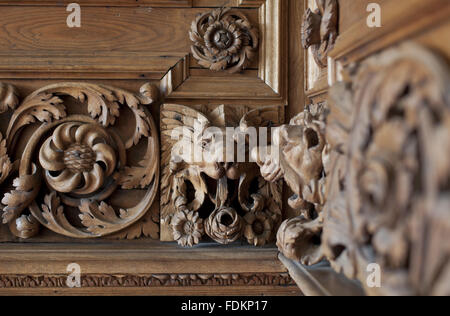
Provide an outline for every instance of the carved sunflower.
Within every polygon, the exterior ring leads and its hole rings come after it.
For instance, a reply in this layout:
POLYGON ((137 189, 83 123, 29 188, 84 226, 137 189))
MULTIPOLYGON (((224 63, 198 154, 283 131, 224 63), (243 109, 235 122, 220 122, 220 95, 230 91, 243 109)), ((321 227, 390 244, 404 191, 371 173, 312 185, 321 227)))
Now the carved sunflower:
POLYGON ((253 245, 258 246, 263 246, 269 242, 272 236, 273 224, 273 219, 264 212, 258 212, 256 213, 248 213, 244 218, 246 225, 244 230, 244 234, 248 242, 253 245))
POLYGON ((200 242, 200 240, 204 233, 203 220, 199 216, 198 212, 196 212, 185 210, 181 210, 176 213, 173 217, 171 223, 174 238, 180 246, 186 247, 188 246, 192 247, 200 242))
POLYGON ((255 55, 258 44, 258 33, 256 29, 251 26, 247 18, 241 12, 233 11, 229 9, 217 9, 211 12, 199 16, 193 23, 190 33, 190 37, 194 44, 192 47, 193 56, 198 60, 199 64, 214 71, 226 70, 231 73, 239 72, 245 69, 255 55))
POLYGON ((233 208, 223 207, 218 209, 211 214, 209 218, 206 222, 206 233, 214 240, 219 243, 224 244, 229 244, 234 242, 241 237, 242 233, 242 219, 233 208))
POLYGON ((66 193, 73 193, 79 195, 86 195, 91 194, 99 190, 104 184, 106 178, 112 175, 116 167, 116 155, 111 143, 111 138, 103 128, 94 124, 70 123, 65 123, 56 128, 52 136, 45 141, 40 150, 39 157, 40 163, 45 170, 45 178, 49 186, 57 192, 66 193))

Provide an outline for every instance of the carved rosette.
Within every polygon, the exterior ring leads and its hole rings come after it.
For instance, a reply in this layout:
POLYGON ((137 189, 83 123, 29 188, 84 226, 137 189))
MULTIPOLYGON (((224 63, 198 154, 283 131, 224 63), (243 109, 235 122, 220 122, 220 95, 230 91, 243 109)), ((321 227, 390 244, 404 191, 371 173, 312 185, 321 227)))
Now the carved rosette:
POLYGON ((271 241, 273 235, 274 223, 271 217, 265 212, 255 212, 257 213, 250 212, 244 217, 245 223, 245 227, 244 234, 249 244, 256 246, 263 246, 271 241))
POLYGON ((350 85, 340 84, 332 88, 331 95, 331 112, 327 134, 332 146, 332 172, 328 184, 329 190, 323 239, 324 251, 335 269, 351 278, 357 278, 366 286, 367 266, 373 263, 379 264, 382 272, 382 288, 365 288, 370 295, 449 295, 450 252, 447 239, 450 232, 450 164, 448 158, 450 151, 450 78, 448 65, 428 51, 414 44, 406 44, 374 57, 361 64, 350 85))
POLYGON ((72 193, 78 195, 88 195, 98 191, 105 185, 105 180, 112 175, 117 165, 117 160, 114 148, 116 146, 106 130, 96 124, 66 123, 57 127, 53 133, 44 143, 40 150, 39 157, 39 161, 45 172, 45 179, 49 187, 54 190, 61 193, 72 193))
POLYGON ((206 233, 214 240, 219 243, 224 244, 229 244, 234 242, 240 238, 242 234, 242 219, 233 208, 228 207, 224 207, 214 211, 206 221, 206 233))
POLYGON ((62 83, 45 87, 31 94, 20 103, 15 89, 8 85, 0 85, 0 110, 13 110, 4 141, 0 138, 0 182, 7 187, 7 178, 13 171, 19 175, 12 182, 14 189, 2 197, 2 218, 16 237, 29 238, 37 234, 41 225, 59 234, 75 238, 92 238, 121 233, 140 225, 151 225, 145 229, 159 231, 156 222, 138 222, 147 213, 156 196, 159 180, 159 153, 158 134, 152 118, 143 106, 152 103, 156 92, 148 85, 143 85, 142 94, 137 95, 118 89, 86 83, 62 83), (110 201, 119 201, 116 195, 128 191, 142 191, 142 196, 134 206, 116 205, 110 201), (147 153, 138 165, 132 165, 127 162, 128 153, 142 147, 147 153), (134 120, 134 130, 125 132, 121 125, 121 115, 125 112, 131 113, 134 120), (13 153, 18 159, 12 165, 6 151, 13 153), (78 220, 74 220, 74 212, 78 212, 78 220), (32 137, 23 139, 24 132, 32 137))
POLYGON ((226 136, 226 126, 238 126, 231 138, 232 143, 242 136, 247 149, 245 134, 241 135, 250 126, 270 126, 277 123, 279 114, 277 109, 248 111, 244 109, 241 120, 236 114, 236 110, 223 106, 201 112, 185 106, 173 104, 164 104, 161 112, 162 144, 162 163, 161 208, 161 232, 163 241, 176 241, 182 246, 194 246, 206 235, 216 242, 223 244, 230 244, 244 237, 253 245, 260 246, 272 241, 281 218, 281 185, 277 183, 268 183, 262 179, 257 164, 251 162, 235 163, 236 159, 227 162, 225 155, 227 151, 226 144, 220 136, 212 135, 211 131, 220 131, 222 136, 226 136), (194 147, 197 143, 204 155, 208 155, 209 159, 194 160, 194 147), (248 224, 246 236, 244 236, 244 226, 248 224), (256 217, 248 217, 252 212, 256 217), (247 217, 247 222, 242 218, 247 217))
POLYGON ((337 0, 316 0, 317 9, 313 11, 309 7, 306 11, 303 18, 302 29, 302 45, 304 49, 311 48, 316 63, 321 67, 327 67, 327 57, 328 53, 334 46, 338 33, 338 16, 339 12, 337 0))
POLYGON ((174 234, 174 238, 180 245, 184 247, 189 246, 191 247, 199 243, 201 238, 204 233, 203 220, 199 216, 198 212, 190 212, 186 210, 183 210, 176 213, 171 221, 171 225, 173 229, 174 234))
POLYGON ((199 15, 192 24, 190 35, 193 44, 191 48, 194 58, 198 60, 199 64, 204 67, 216 71, 226 70, 227 72, 234 73, 244 70, 255 56, 258 46, 258 32, 256 28, 252 27, 248 19, 241 12, 227 8, 220 8, 207 13, 199 15))

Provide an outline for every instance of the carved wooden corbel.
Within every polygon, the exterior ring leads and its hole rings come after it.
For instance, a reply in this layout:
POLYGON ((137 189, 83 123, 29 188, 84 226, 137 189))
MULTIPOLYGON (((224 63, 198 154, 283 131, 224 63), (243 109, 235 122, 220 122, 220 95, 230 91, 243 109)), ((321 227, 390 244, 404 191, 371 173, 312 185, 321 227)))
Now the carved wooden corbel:
MULTIPOLYGON (((1 201, 2 222, 9 225, 12 234, 20 238, 31 238, 37 234, 41 225, 56 233, 73 238, 93 238, 121 233, 127 235, 127 229, 140 225, 139 220, 146 215, 156 196, 159 182, 159 151, 158 132, 151 116, 143 106, 153 103, 157 91, 148 84, 142 87, 141 94, 136 95, 123 90, 100 85, 84 83, 58 83, 37 90, 20 102, 15 88, 6 84, 0 84, 0 112, 11 111, 12 115, 7 123, 5 138, 0 134, 0 182, 2 190, 7 190, 1 201), (116 195, 127 191, 141 191, 143 196, 133 203, 129 197, 124 204, 115 205, 116 195), (127 152, 146 146, 146 153, 138 166, 127 162, 127 152), (126 111, 128 117, 133 117, 135 125, 133 132, 124 131, 120 121, 126 111)), ((157 238, 158 226, 151 220, 145 223, 147 231, 153 230, 157 238)))
POLYGON ((302 29, 302 45, 305 50, 311 47, 314 58, 317 64, 321 67, 327 67, 327 57, 328 53, 333 47, 338 35, 338 16, 339 12, 337 0, 316 0, 317 9, 313 11, 309 8, 306 11, 303 18, 302 29))
POLYGON ((327 110, 324 104, 310 105, 305 111, 294 118, 289 125, 281 126, 278 130, 278 136, 264 157, 259 151, 263 148, 253 151, 254 156, 261 168, 261 172, 267 181, 276 181, 283 178, 295 194, 289 201, 290 206, 301 214, 299 217, 286 220, 281 226, 277 235, 277 244, 279 249, 287 258, 301 262, 307 265, 315 264, 324 258, 320 245, 323 222, 323 208, 325 201, 325 185, 327 145, 325 139, 325 121, 327 110))
POLYGON ((176 240, 181 246, 192 246, 198 244, 206 235, 218 243, 229 244, 243 237, 252 245, 261 246, 272 241, 275 235, 275 230, 281 219, 281 188, 279 183, 266 183, 261 177, 256 163, 246 162, 236 162, 236 155, 230 162, 224 137, 227 135, 226 127, 233 127, 234 132, 231 139, 233 150, 239 133, 244 133, 249 126, 269 126, 277 123, 279 113, 275 110, 262 110, 250 111, 241 121, 235 113, 223 105, 212 110, 198 111, 183 105, 164 104, 161 112, 162 144, 162 176, 161 199, 162 241, 176 240), (202 155, 198 161, 194 156, 194 145, 198 145, 202 155), (220 136, 209 132, 209 128, 221 132, 220 136), (208 154, 208 159, 203 155, 208 154))
POLYGON ((193 23, 189 34, 193 44, 191 48, 194 58, 198 60, 199 64, 214 71, 220 71, 225 70, 230 73, 240 72, 245 69, 255 57, 259 43, 259 34, 257 29, 253 27, 245 15, 241 12, 237 10, 228 8, 219 8, 210 12, 199 15, 193 23))
POLYGON ((328 195, 325 210, 326 216, 322 241, 325 253, 336 270, 361 281, 370 295, 450 295, 450 249, 447 239, 450 233, 450 163, 448 158, 450 153, 450 76, 448 65, 434 54, 415 44, 405 44, 397 48, 390 49, 362 63, 350 83, 342 83, 332 87, 330 105, 331 113, 328 119, 327 138, 331 146, 332 172, 328 179, 328 195), (379 264, 382 275, 382 287, 369 287, 366 281, 368 265, 379 264))

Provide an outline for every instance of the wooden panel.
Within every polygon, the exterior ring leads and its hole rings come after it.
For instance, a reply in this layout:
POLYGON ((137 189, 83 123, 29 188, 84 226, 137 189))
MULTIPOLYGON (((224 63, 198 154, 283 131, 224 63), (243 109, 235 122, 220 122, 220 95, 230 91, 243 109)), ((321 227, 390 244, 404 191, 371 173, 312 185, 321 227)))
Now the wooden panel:
MULTIPOLYGON (((21 1, 0 0, 0 78, 2 83, 17 86, 14 92, 22 102, 26 96, 48 85, 94 88, 99 99, 116 98, 107 105, 114 107, 125 89, 132 93, 124 95, 131 101, 134 96, 145 100, 141 88, 157 86, 162 92, 159 100, 153 90, 146 92, 153 98, 150 105, 139 104, 139 110, 148 111, 159 124, 160 102, 175 100, 192 108, 214 106, 225 104, 239 111, 277 105, 277 123, 283 121, 288 95, 288 51, 291 50, 294 67, 304 57, 298 50, 298 29, 289 36, 288 23, 295 28, 299 27, 299 20, 289 22, 289 16, 298 17, 300 6, 298 0, 231 0, 228 4, 238 7, 259 30, 260 40, 258 53, 245 71, 237 74, 218 73, 202 68, 192 56, 189 29, 196 15, 224 5, 222 0, 112 0, 76 1, 82 8, 81 28, 68 28, 66 24, 66 5, 72 1, 29 0, 21 1), (102 90, 101 85, 113 86, 112 90, 102 90), (293 10, 289 12, 289 1, 293 10)), ((60 235, 42 225, 38 236, 27 240, 12 235, 7 224, 0 226, 0 294, 120 294, 271 295, 300 295, 299 291, 278 259, 274 245, 258 248, 237 243, 227 246, 218 246, 207 243, 193 249, 181 249, 174 244, 156 242, 159 232, 154 229, 159 220, 159 197, 155 196, 155 202, 140 221, 116 234, 109 235, 96 240, 82 240, 60 235), (65 287, 68 263, 81 264, 84 283, 82 290, 70 290, 65 287)), ((112 197, 106 202, 126 206, 133 200, 143 199, 143 192, 130 192, 120 189, 117 196, 112 197)), ((86 90, 68 97, 68 114, 86 115, 87 109, 78 108, 78 101, 84 100, 86 90)), ((34 135, 35 124, 20 137, 11 159, 19 159, 28 139, 34 135)), ((129 155, 127 163, 136 165, 147 156, 141 142, 129 155)), ((7 122, 13 113, 8 112, 0 115, 2 136, 6 136, 7 122)), ((116 129, 126 134, 131 130, 125 119, 116 129)), ((289 100, 293 103, 304 95, 299 89, 289 100)), ((290 73, 301 83, 300 68, 290 73)), ((66 91, 51 91, 55 98, 64 95, 66 91)), ((13 187, 2 187, 2 196, 13 187)), ((152 159, 160 158, 155 149, 152 159)), ((42 204, 43 191, 37 203, 42 204)), ((38 153, 29 159, 37 159, 38 153)))
MULTIPOLYGON (((142 8, 110 7, 87 7, 82 9, 82 28, 68 28, 66 24, 66 18, 68 14, 63 7, 20 7, 12 6, 2 8, 0 15, 0 27, 6 31, 0 33, 0 51, 13 51, 17 50, 42 51, 95 52, 99 51, 154 52, 180 52, 189 53, 191 42, 188 35, 191 23, 197 14, 205 11, 205 9, 142 8)), ((258 23, 258 11, 254 9, 242 9, 253 23, 258 23)))
MULTIPOLYGON (((164 7, 192 7, 192 0, 112 0, 79 0, 75 2, 83 6, 141 6, 164 7)), ((0 5, 16 5, 31 6, 29 5, 38 6, 66 6, 74 1, 60 0, 28 0, 22 1, 0 0, 0 5)))

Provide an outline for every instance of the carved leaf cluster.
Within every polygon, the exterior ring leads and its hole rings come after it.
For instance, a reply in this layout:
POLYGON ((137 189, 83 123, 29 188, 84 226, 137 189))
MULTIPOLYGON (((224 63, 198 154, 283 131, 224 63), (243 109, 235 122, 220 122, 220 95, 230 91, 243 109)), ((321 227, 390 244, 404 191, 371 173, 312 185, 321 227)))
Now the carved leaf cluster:
POLYGON ((34 174, 21 176, 13 181, 13 185, 15 189, 10 192, 5 194, 1 202, 4 205, 2 217, 5 224, 10 222, 16 219, 20 214, 24 210, 28 207, 38 194, 40 188, 41 182, 39 172, 35 169, 34 174))
POLYGON ((5 112, 9 109, 10 109, 14 110, 17 106, 19 104, 19 100, 18 93, 15 87, 9 84, 0 83, 0 114, 5 112))
POLYGON ((0 184, 3 183, 8 176, 11 170, 12 166, 11 162, 7 154, 6 139, 2 139, 4 138, 0 132, 0 184))

